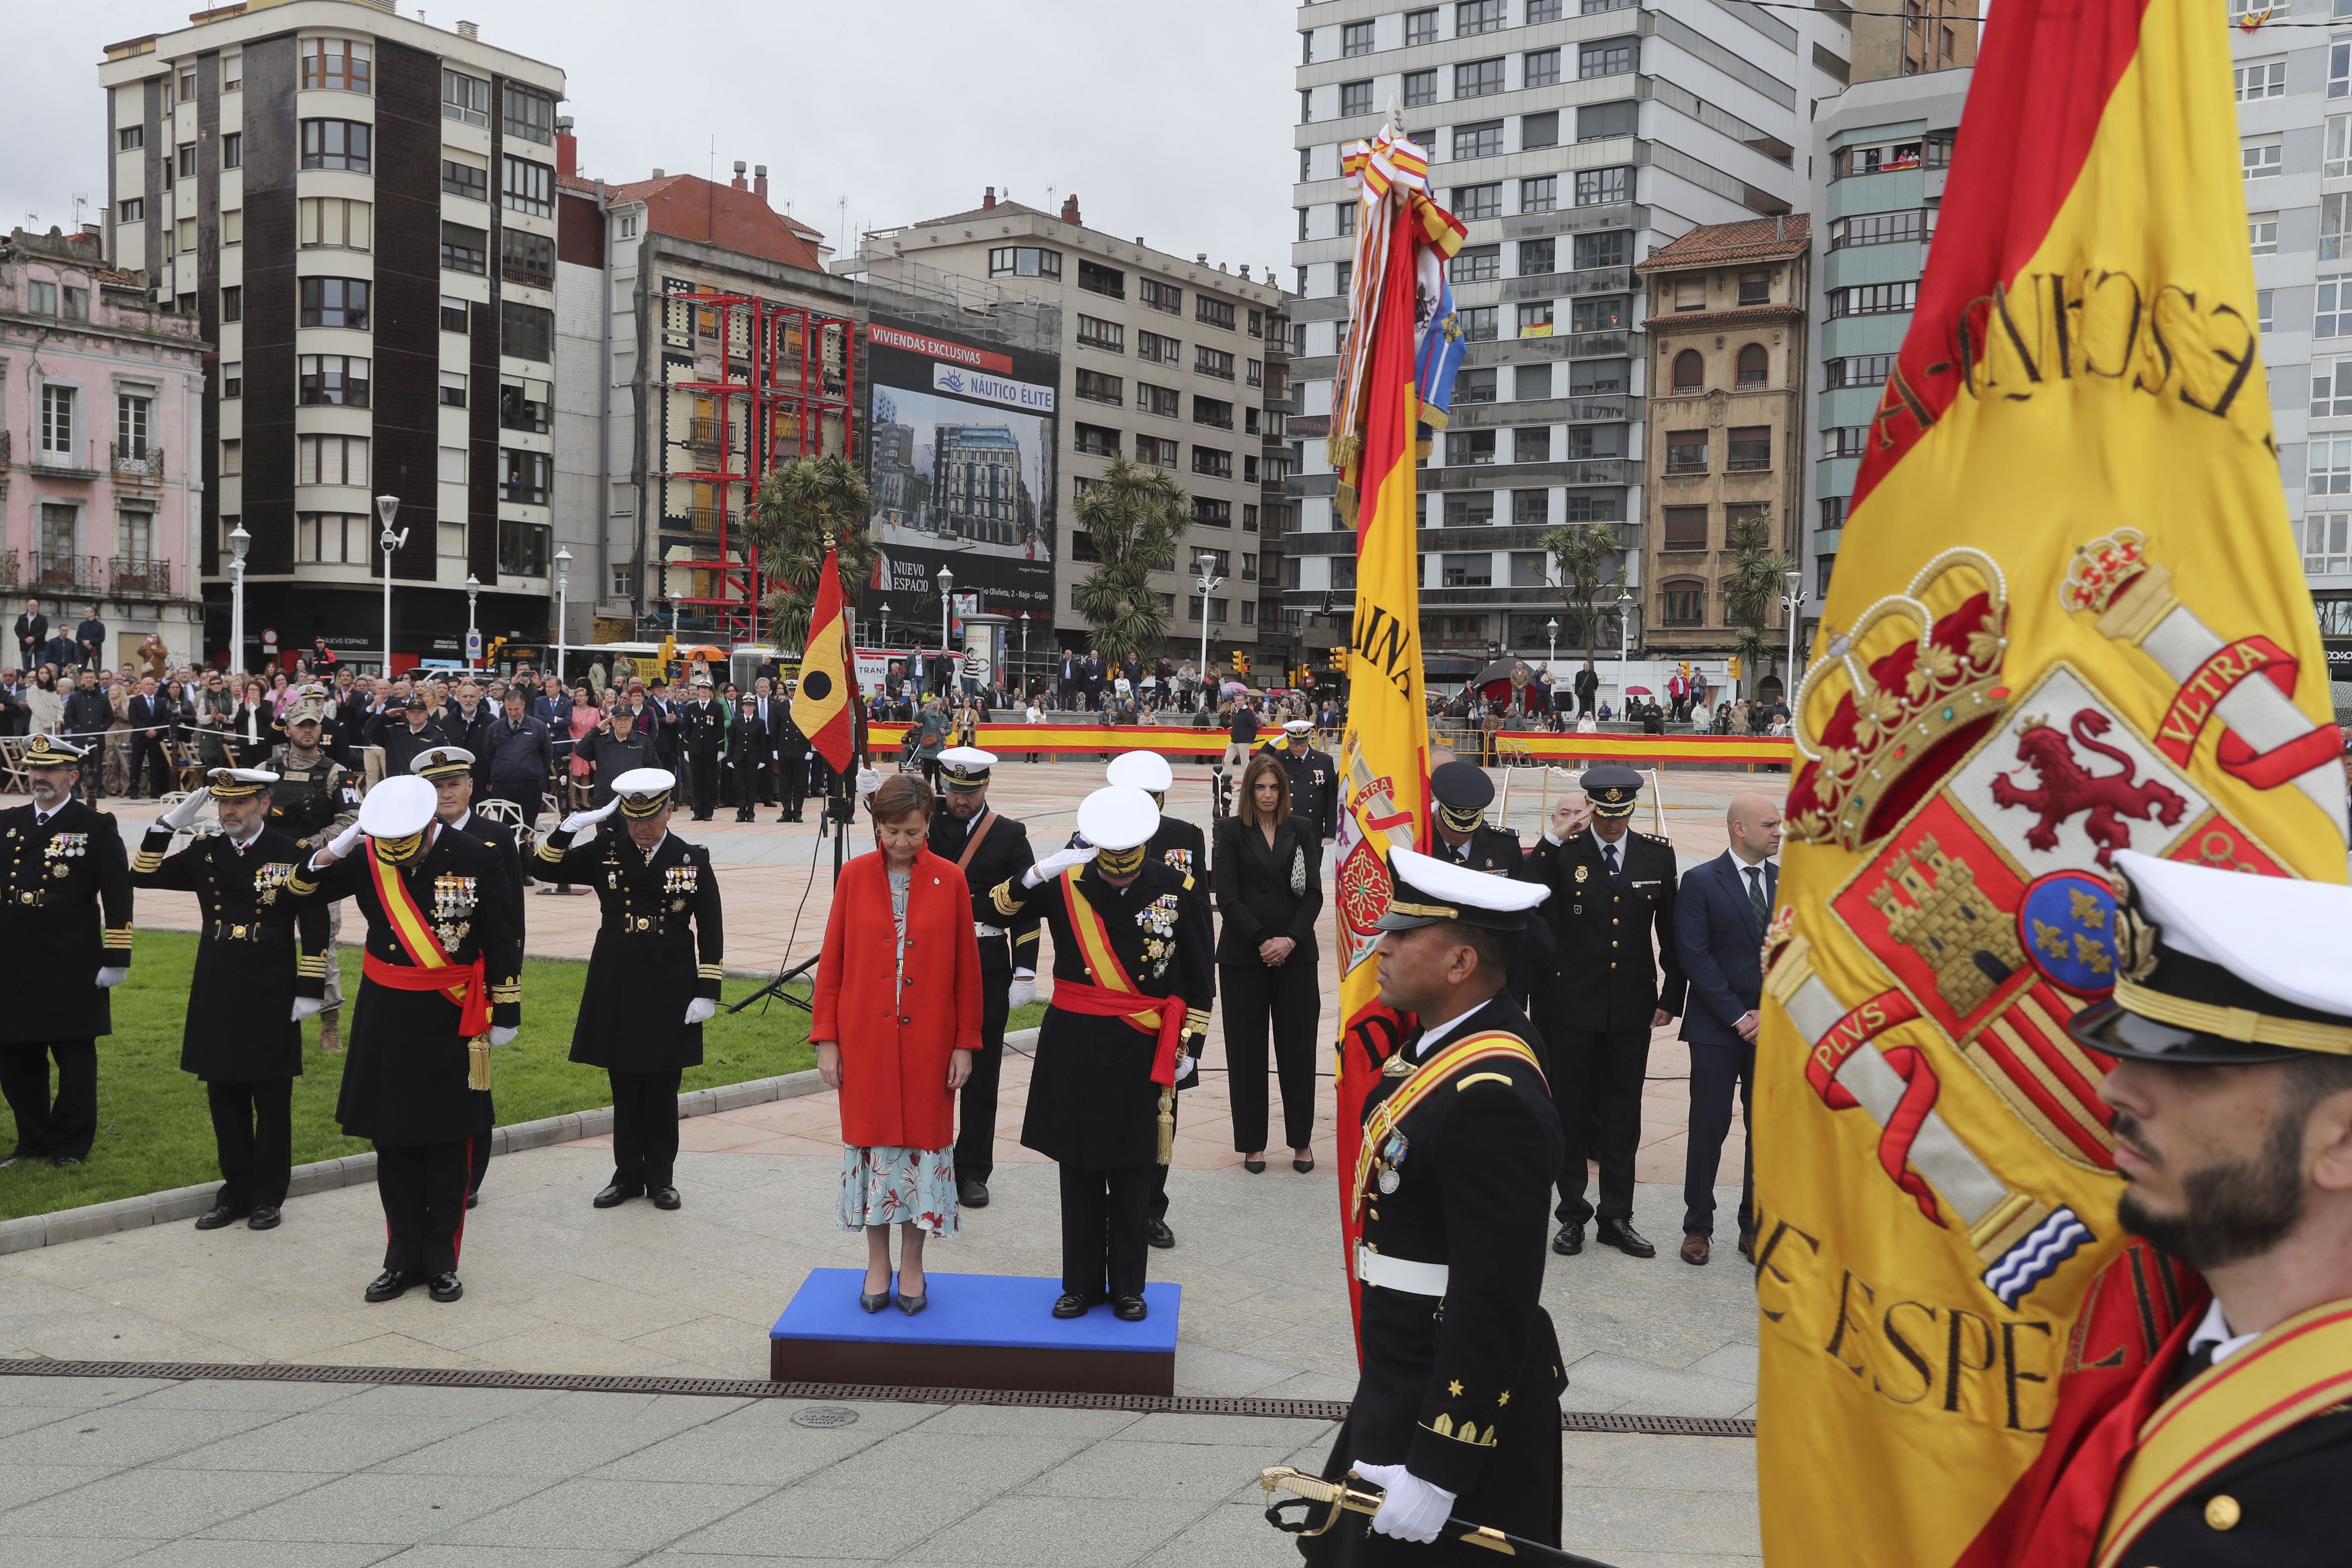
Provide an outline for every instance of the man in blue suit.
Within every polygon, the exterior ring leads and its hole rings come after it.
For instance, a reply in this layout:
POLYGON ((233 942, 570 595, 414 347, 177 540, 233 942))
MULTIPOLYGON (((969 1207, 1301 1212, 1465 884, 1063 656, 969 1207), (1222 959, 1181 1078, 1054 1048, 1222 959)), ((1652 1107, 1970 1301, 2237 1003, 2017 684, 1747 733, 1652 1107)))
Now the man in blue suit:
MULTIPOLYGON (((1730 845, 1726 853, 1685 873, 1675 906, 1675 942, 1689 993, 1680 1037, 1688 1045, 1691 1063, 1684 1229, 1680 1256, 1687 1264, 1703 1265, 1709 1261, 1717 1177, 1736 1086, 1745 1130, 1748 1118, 1761 989, 1761 947, 1777 893, 1778 866, 1772 862, 1781 844, 1781 808, 1765 795, 1750 793, 1733 797, 1726 815, 1730 845)), ((1752 1151, 1745 1164, 1738 1219, 1740 1254, 1751 1258, 1755 1227, 1752 1151)))

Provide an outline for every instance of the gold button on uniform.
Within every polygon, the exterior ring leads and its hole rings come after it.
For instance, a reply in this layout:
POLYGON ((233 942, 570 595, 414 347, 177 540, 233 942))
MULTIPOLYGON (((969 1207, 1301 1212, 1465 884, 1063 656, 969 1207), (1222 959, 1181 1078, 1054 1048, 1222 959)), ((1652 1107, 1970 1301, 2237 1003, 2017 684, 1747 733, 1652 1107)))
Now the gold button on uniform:
POLYGON ((2218 1494, 2208 1500, 2203 1510, 2204 1521, 2215 1531, 2228 1531, 2235 1527, 2242 1518, 2242 1508, 2235 1499, 2226 1494, 2218 1494))

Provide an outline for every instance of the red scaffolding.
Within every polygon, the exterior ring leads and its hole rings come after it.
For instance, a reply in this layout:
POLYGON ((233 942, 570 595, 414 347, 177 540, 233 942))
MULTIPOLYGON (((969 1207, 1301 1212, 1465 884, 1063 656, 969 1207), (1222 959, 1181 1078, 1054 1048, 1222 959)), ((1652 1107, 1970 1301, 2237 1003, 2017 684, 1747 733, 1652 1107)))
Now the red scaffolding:
POLYGON ((716 543, 716 558, 664 564, 710 574, 707 591, 677 595, 678 605, 709 619, 711 638, 739 643, 758 641, 761 584, 757 552, 740 534, 736 487, 743 487, 743 504, 764 474, 796 456, 836 455, 854 459, 854 323, 851 319, 772 302, 751 294, 689 291, 665 296, 663 303, 694 310, 695 338, 718 341, 719 379, 670 382, 667 389, 708 404, 708 416, 698 407, 687 445, 707 466, 668 472, 669 479, 709 488, 712 515, 693 520, 696 544, 716 543))

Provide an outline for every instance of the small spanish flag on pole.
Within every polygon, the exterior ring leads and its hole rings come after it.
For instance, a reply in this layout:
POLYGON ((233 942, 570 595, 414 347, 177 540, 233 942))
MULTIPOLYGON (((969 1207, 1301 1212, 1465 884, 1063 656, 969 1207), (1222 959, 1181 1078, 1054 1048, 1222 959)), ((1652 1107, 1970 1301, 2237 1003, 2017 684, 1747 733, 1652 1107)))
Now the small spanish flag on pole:
POLYGON ((821 570, 791 714, 793 721, 838 774, 848 772, 856 753, 855 712, 850 702, 856 689, 849 666, 849 623, 845 614, 836 549, 828 547, 821 570))
POLYGON ((2131 966, 2112 865, 2123 850, 2258 876, 2345 879, 2345 796, 2325 658, 2283 493, 2258 332, 2225 9, 2209 0, 2004 0, 1990 10, 1913 321, 1874 413, 1822 621, 1799 689, 1780 904, 1767 933, 1754 1118, 1760 1361, 1757 1458, 1764 1556, 1776 1568, 2134 1568, 2132 1491, 2162 1496, 2165 1453, 2133 1414, 2151 1363, 2201 1311, 2204 1288, 2121 1227, 2112 1113, 2098 1090, 2112 1064, 2066 1028, 2131 966))

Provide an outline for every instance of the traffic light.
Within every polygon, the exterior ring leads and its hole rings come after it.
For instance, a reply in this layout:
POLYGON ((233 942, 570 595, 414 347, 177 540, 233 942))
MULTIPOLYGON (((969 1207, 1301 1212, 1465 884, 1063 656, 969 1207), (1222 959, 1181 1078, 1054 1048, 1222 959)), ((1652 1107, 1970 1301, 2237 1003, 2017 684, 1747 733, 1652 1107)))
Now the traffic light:
POLYGON ((1733 655, 1727 660, 1727 677, 1729 681, 1736 683, 1741 679, 1741 662, 1738 656, 1733 655))
POLYGON ((1349 674, 1350 650, 1344 647, 1336 647, 1330 652, 1329 658, 1330 668, 1337 678, 1345 680, 1349 674))
POLYGON ((1241 650, 1235 649, 1231 653, 1231 664, 1234 674, 1238 677, 1246 677, 1250 671, 1249 657, 1241 650))
POLYGON ((657 656, 661 671, 666 678, 670 665, 677 658, 677 644, 674 635, 665 635, 658 650, 657 656))
POLYGON ((495 668, 499 653, 509 639, 503 636, 491 637, 485 649, 484 665, 486 668, 495 668))

